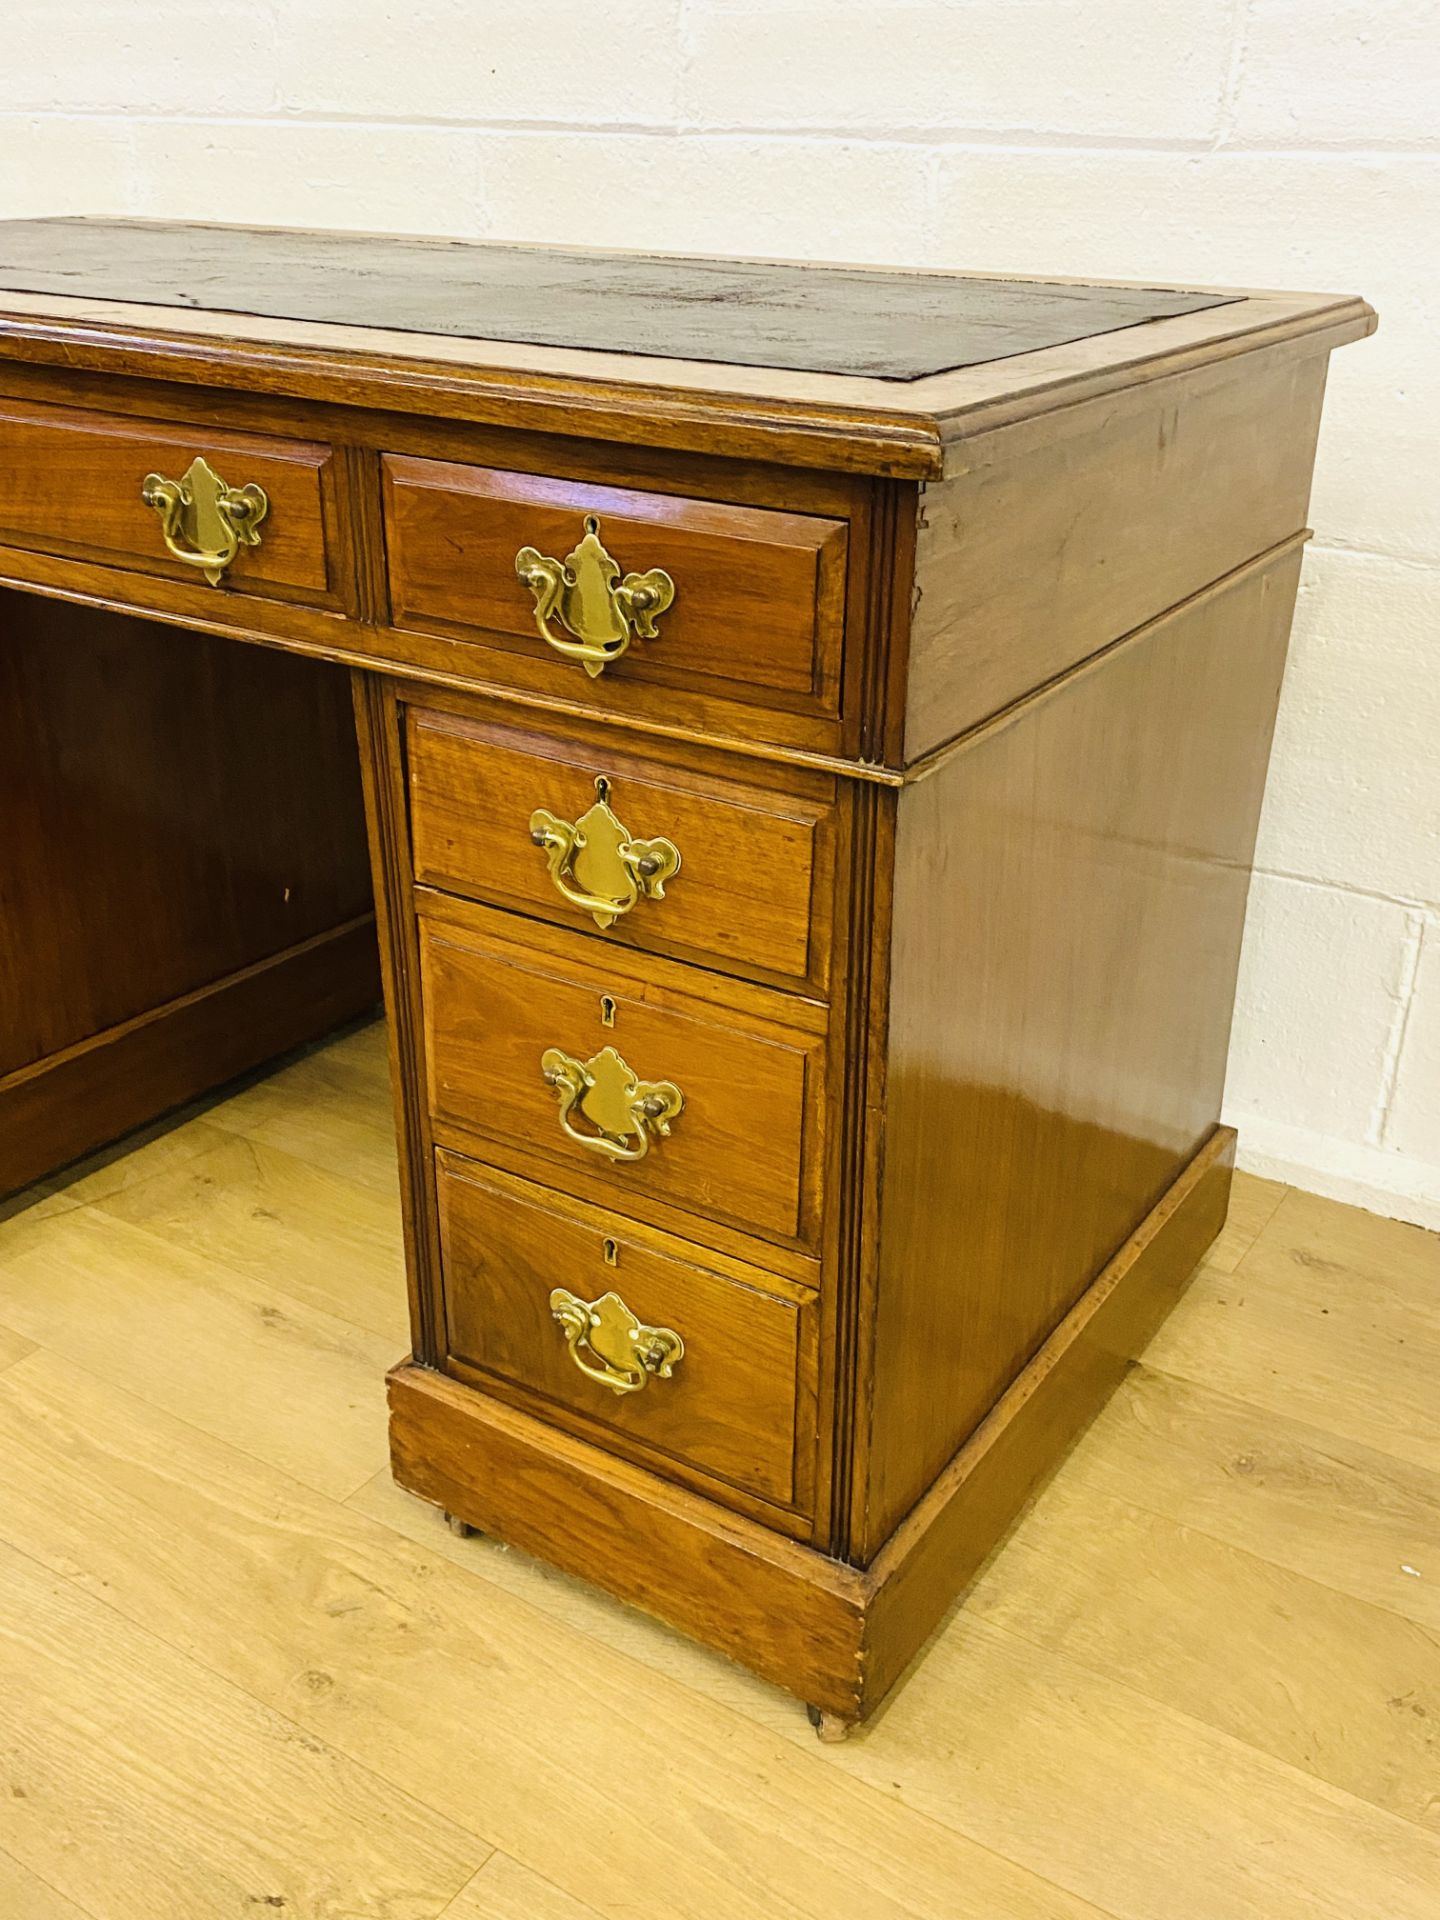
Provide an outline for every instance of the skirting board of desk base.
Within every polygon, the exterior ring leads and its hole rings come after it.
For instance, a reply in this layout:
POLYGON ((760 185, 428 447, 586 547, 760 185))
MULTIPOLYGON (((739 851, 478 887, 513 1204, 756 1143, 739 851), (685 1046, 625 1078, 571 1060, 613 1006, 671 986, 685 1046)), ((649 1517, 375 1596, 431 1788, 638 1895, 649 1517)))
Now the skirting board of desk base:
POLYGON ((377 1004, 381 995, 375 919, 368 916, 334 928, 0 1079, 0 1194, 15 1191, 264 1062, 325 1033, 377 1004))
POLYGON ((864 1720, 880 1704, 1032 1494, 1103 1405, 1180 1295, 1226 1215, 1235 1143, 1234 1130, 1218 1127, 865 1569, 841 1564, 539 1423, 427 1368, 404 1362, 390 1377, 392 1464, 398 1483, 447 1512, 666 1621, 841 1722, 864 1720))

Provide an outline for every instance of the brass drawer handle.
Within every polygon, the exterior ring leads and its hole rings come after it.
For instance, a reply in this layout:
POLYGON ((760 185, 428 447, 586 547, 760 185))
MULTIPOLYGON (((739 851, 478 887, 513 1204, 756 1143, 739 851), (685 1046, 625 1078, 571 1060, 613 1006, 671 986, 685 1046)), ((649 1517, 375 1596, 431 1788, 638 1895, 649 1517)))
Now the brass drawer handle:
POLYGON ((591 1304, 565 1289, 556 1287, 549 1296, 550 1312, 565 1332, 567 1348, 576 1366, 590 1379, 620 1395, 641 1391, 652 1377, 668 1380, 685 1352, 683 1339, 670 1328, 645 1326, 618 1295, 610 1291, 591 1304))
POLYGON ((578 909, 592 914, 597 925, 604 930, 635 906, 640 898, 662 900, 666 883, 681 869, 681 854, 669 839, 636 840, 608 806, 609 782, 602 777, 596 780, 597 802, 573 824, 541 807, 530 816, 529 828, 532 841, 545 852, 550 876, 562 898, 578 909))
POLYGON ((196 457, 183 478, 177 482, 154 472, 146 476, 141 488, 142 501, 159 515, 166 549, 179 561, 202 569, 210 584, 217 585, 243 545, 254 547, 260 543, 259 527, 269 511, 269 497, 258 484, 231 489, 202 457, 196 457))
POLYGON ((674 1083, 641 1081, 613 1047, 606 1047, 586 1062, 577 1061, 557 1048, 548 1049, 541 1058, 542 1077, 558 1093, 560 1125, 568 1137, 588 1150, 616 1161, 636 1161, 646 1157, 654 1136, 668 1136, 672 1122, 683 1110, 684 1096, 674 1083), (593 1133, 582 1131, 572 1123, 571 1115, 577 1110, 598 1129, 593 1133))
POLYGON ((544 555, 526 545, 516 554, 516 574, 534 595, 536 625, 544 641, 566 657, 578 660, 593 679, 626 651, 635 633, 650 640, 658 636, 655 621, 674 601, 676 589, 669 575, 659 569, 625 575, 600 541, 598 516, 586 515, 582 542, 562 561, 544 555), (549 623, 555 614, 572 639, 557 633, 549 623))

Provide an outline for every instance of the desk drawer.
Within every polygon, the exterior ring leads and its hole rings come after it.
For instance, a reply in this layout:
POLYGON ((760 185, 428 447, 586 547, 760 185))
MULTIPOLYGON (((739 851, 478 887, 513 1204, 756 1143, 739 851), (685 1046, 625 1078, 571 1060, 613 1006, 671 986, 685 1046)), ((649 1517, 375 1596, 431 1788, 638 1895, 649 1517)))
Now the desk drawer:
MULTIPOLYGON (((180 484, 200 456, 232 491, 258 487, 266 498, 253 545, 241 537, 221 576, 226 587, 244 592, 319 604, 332 598, 328 529, 332 450, 322 444, 290 441, 0 399, 0 544, 207 584, 204 568, 176 557, 167 548, 161 513, 142 500, 142 487, 151 473, 180 484)), ((184 523, 173 530, 178 545, 195 552, 184 523)), ((203 548, 213 555, 222 550, 217 543, 203 548)))
POLYGON ((595 955, 584 938, 533 927, 531 942, 510 916, 422 894, 421 950, 428 1079, 438 1138, 455 1131, 462 1149, 478 1138, 505 1147, 516 1171, 641 1219, 675 1225, 667 1210, 704 1215, 797 1247, 815 1245, 822 1152, 825 1010, 814 1003, 648 957, 640 974, 595 955))
POLYGON ((663 1456, 646 1464, 680 1463, 784 1508, 797 1502, 797 1407, 812 1407, 817 1351, 812 1297, 758 1270, 730 1263, 722 1275, 706 1253, 681 1241, 645 1234, 594 1208, 554 1205, 539 1191, 443 1152, 437 1166, 449 1358, 456 1372, 490 1375, 542 1400, 538 1411, 620 1450, 663 1456), (588 1306, 599 1324, 586 1325, 588 1306))
POLYGON ((595 935, 597 942, 670 953, 732 972, 824 987, 827 972, 834 861, 835 782, 828 774, 766 772, 785 785, 754 785, 758 768, 739 762, 740 781, 695 772, 693 751, 681 765, 616 749, 422 708, 409 711, 408 766, 416 877, 426 884, 557 921, 595 935))
POLYGON ((664 710, 664 698, 645 689, 668 687, 827 714, 838 711, 847 529, 843 520, 391 455, 384 462, 389 583, 395 624, 459 638, 539 666, 538 682, 573 699, 602 677, 606 696, 628 687, 633 711, 664 710), (528 552, 537 578, 549 568, 555 604, 543 621, 554 641, 542 637, 536 607, 545 590, 518 577, 517 557, 528 552), (664 606, 618 611, 612 589, 633 577, 664 606), (576 632, 607 651, 602 662, 558 651, 578 645, 576 632), (669 588, 655 588, 654 574, 666 576, 669 588))

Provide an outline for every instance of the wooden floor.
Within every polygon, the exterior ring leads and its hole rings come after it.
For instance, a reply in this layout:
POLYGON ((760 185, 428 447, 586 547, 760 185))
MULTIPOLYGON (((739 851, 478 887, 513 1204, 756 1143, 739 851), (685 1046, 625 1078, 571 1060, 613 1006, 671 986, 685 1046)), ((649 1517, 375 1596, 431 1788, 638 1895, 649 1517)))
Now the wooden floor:
POLYGON ((5 1920, 432 1920, 710 1920, 1047 1920, 1434 1919, 1440 1912, 1440 1239, 1243 1177, 1230 1227, 1157 1344, 871 1728, 842 1747, 820 1747, 798 1706, 707 1654, 492 1542, 460 1539, 387 1481, 381 1374, 407 1343, 382 1037, 356 1033, 134 1151, 12 1205, 0 1225, 0 1908, 5 1920))

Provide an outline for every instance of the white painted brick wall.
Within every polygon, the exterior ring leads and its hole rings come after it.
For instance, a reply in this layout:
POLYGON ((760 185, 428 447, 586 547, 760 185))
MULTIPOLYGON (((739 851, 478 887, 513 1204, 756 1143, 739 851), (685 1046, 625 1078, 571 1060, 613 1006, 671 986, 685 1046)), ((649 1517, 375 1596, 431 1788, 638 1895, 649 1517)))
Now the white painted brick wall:
POLYGON ((1227 1100, 1250 1164, 1440 1227, 1440 166, 1440 0, 631 0, 411 0, 213 0, 200 14, 180 0, 9 0, 0 19, 0 213, 81 212, 169 216, 1363 292, 1381 309, 1380 334, 1336 356, 1312 508, 1314 523, 1252 898, 1227 1100))

